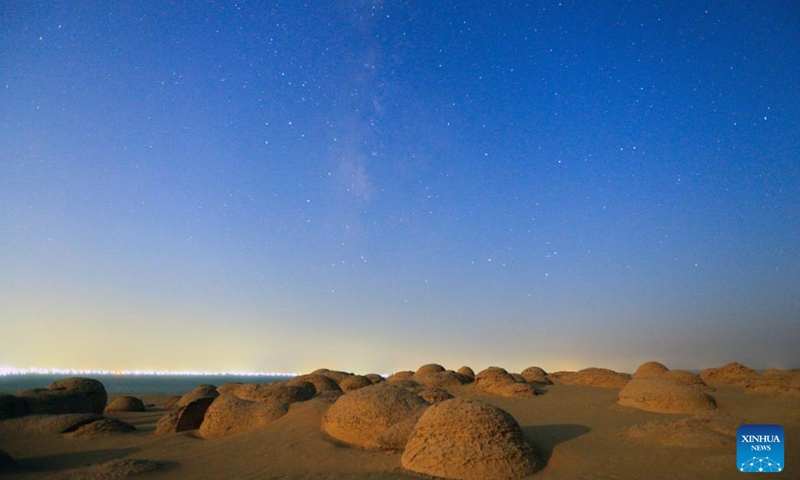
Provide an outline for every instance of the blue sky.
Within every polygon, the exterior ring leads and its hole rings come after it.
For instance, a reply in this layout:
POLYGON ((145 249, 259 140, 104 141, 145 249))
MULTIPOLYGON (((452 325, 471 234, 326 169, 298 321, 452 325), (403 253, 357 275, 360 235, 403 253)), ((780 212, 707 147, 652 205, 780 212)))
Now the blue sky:
POLYGON ((611 6, 588 2, 362 2, 271 2, 7 3, 1 10, 0 108, 0 365, 73 368, 301 371, 325 366, 360 371, 395 371, 434 361, 450 367, 501 365, 513 370, 536 364, 551 370, 599 365, 628 371, 653 358, 675 368, 700 368, 737 360, 759 368, 800 366, 800 134, 800 13, 794 2, 620 2, 611 6))

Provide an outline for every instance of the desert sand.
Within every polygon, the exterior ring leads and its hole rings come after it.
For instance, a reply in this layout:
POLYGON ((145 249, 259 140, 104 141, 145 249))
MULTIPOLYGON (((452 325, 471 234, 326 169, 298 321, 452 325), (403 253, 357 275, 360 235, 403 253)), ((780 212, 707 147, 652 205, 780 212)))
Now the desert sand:
POLYGON ((786 432, 785 470, 773 478, 800 478, 800 449, 792 448, 800 438, 800 371, 756 372, 736 363, 695 374, 672 370, 650 361, 632 375, 599 368, 550 374, 535 366, 519 374, 495 367, 475 373, 466 367, 449 370, 433 363, 383 379, 375 374, 355 375, 323 369, 282 384, 206 386, 173 395, 105 395, 93 382, 70 380, 49 388, 0 397, 0 478, 40 479, 63 478, 321 479, 510 478, 563 479, 737 479, 735 433, 740 424, 780 424, 786 432))

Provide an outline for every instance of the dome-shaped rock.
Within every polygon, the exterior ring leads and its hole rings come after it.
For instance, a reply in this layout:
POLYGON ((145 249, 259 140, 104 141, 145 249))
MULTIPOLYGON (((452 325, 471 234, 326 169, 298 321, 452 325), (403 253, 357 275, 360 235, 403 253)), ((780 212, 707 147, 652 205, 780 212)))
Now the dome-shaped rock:
POLYGON ((489 394, 507 397, 533 397, 537 394, 535 390, 530 384, 518 382, 516 378, 504 369, 499 367, 490 367, 476 374, 474 385, 475 387, 489 394))
POLYGON ((663 377, 685 384, 697 386, 705 390, 711 390, 710 388, 702 379, 698 374, 683 370, 670 370, 662 374, 663 377))
POLYGON ((291 385, 285 382, 275 382, 267 384, 246 384, 234 391, 234 395, 242 399, 258 402, 273 401, 289 404, 310 399, 315 394, 315 387, 310 382, 296 383, 291 385))
POLYGON ((710 386, 721 386, 726 385, 745 386, 760 376, 757 372, 739 363, 731 362, 722 367, 710 368, 701 371, 699 375, 704 382, 710 386))
POLYGON ((291 385, 301 381, 311 383, 314 387, 316 393, 333 392, 341 392, 342 390, 336 381, 327 376, 319 374, 307 374, 298 376, 286 383, 291 385))
POLYGON ((411 371, 400 371, 394 373, 387 378, 387 382, 394 382, 403 380, 407 380, 412 378, 415 372, 411 371))
POLYGON ((332 437, 352 445, 373 449, 386 450, 402 450, 413 427, 419 417, 428 405, 421 397, 389 383, 382 383, 351 392, 338 398, 325 414, 322 423, 323 430, 332 437))
POLYGON ((144 402, 140 399, 136 397, 125 395, 117 398, 107 405, 105 411, 106 413, 119 412, 145 412, 145 407, 144 402))
POLYGON ((239 433, 271 423, 286 414, 289 408, 287 404, 276 401, 253 402, 241 399, 233 395, 223 394, 215 399, 206 412, 199 430, 200 435, 206 438, 217 438, 239 433))
POLYGON ((378 374, 374 373, 369 373, 371 374, 364 375, 374 384, 384 382, 386 379, 382 376, 378 374))
POLYGON ((215 398, 220 395, 215 385, 203 384, 196 387, 192 390, 181 397, 176 404, 177 407, 181 407, 202 398, 215 398))
POLYGON ((107 393, 103 383, 95 379, 80 377, 73 377, 57 381, 49 385, 48 389, 56 391, 62 390, 71 392, 73 391, 82 393, 88 397, 92 406, 92 412, 102 414, 107 403, 107 393))
POLYGON ((346 392, 357 390, 364 387, 373 385, 373 382, 368 378, 364 376, 358 375, 354 375, 349 377, 342 380, 339 385, 342 390, 346 392))
POLYGON ((471 367, 467 366, 461 366, 457 371, 459 374, 468 379, 469 382, 474 381, 475 377, 475 373, 471 367))
POLYGON ((670 370, 664 365, 658 362, 654 361, 650 361, 642 364, 638 367, 636 371, 633 375, 633 378, 648 377, 659 377, 670 370))
POLYGON ((415 425, 401 459, 403 467, 414 472, 448 479, 471 480, 507 480, 531 475, 536 469, 536 457, 532 447, 526 440, 516 420, 506 412, 498 408, 475 400, 452 399, 430 406, 415 425))
POLYGON ((716 404, 714 398, 710 396, 697 387, 680 383, 663 377, 644 377, 631 380, 620 390, 618 404, 625 406, 658 413, 687 414, 716 409, 716 404))
POLYGON ((419 384, 429 388, 443 388, 460 386, 465 383, 470 382, 467 378, 453 371, 439 371, 437 372, 415 373, 410 379, 419 384))
POLYGON ((333 380, 338 384, 339 383, 346 378, 353 375, 352 373, 341 371, 331 370, 323 368, 324 369, 319 369, 312 372, 312 375, 317 374, 328 377, 333 380))
POLYGON ((435 373, 444 372, 447 370, 441 365, 433 363, 420 366, 415 373, 416 375, 422 374, 435 373))
POLYGON ((78 391, 39 389, 32 389, 18 392, 14 395, 20 398, 25 402, 27 412, 30 414, 58 414, 81 413, 94 413, 94 406, 89 398, 82 392, 78 391))
POLYGON ((526 382, 534 382, 544 384, 552 384, 552 382, 547 376, 547 372, 543 369, 537 366, 532 366, 527 368, 521 372, 521 376, 525 379, 526 382))

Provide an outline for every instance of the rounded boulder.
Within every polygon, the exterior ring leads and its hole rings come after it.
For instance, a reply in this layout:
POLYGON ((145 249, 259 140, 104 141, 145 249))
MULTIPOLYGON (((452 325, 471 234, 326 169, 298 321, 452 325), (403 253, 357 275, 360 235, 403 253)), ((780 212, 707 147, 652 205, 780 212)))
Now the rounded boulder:
POLYGON ((532 447, 525 438, 519 425, 513 417, 502 409, 475 400, 461 399, 450 399, 429 407, 418 421, 408 441, 401 459, 404 468, 413 472, 442 478, 462 480, 506 480, 524 477, 536 472, 537 458, 532 447))
POLYGON ((105 413, 124 412, 145 412, 145 407, 144 403, 140 398, 125 395, 117 398, 111 402, 106 406, 105 413))
POLYGON ((48 389, 55 391, 80 392, 87 396, 91 404, 93 413, 102 414, 107 404, 107 393, 103 383, 95 379, 80 377, 71 377, 69 378, 57 381, 49 385, 48 389))
POLYGON ((689 414, 716 409, 716 400, 696 386, 684 384, 671 379, 660 377, 644 377, 632 379, 620 390, 618 403, 623 406, 659 413, 682 414, 689 414))
POLYGON ((219 438, 239 433, 271 423, 286 414, 288 410, 288 404, 276 401, 254 402, 241 399, 233 395, 221 395, 214 400, 207 410, 198 433, 205 438, 219 438))
POLYGON ((653 361, 643 363, 639 366, 633 375, 633 378, 650 377, 657 377, 663 375, 670 370, 664 365, 658 362, 653 361))
POLYGON ((427 402, 415 394, 387 382, 359 389, 339 397, 323 417, 322 428, 330 436, 345 443, 365 448, 379 450, 402 450, 414 425, 419 417, 428 406, 427 402))

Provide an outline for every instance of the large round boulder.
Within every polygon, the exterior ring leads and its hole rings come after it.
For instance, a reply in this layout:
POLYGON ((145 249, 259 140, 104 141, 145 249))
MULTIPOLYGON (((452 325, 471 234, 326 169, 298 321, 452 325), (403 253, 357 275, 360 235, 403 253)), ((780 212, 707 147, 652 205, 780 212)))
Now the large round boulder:
POLYGON ((388 383, 382 383, 353 391, 338 398, 323 417, 322 428, 330 436, 345 443, 369 449, 384 450, 402 450, 413 427, 419 417, 428 406, 427 402, 415 394, 388 383))
POLYGON ((307 374, 298 376, 287 382, 290 385, 296 384, 296 382, 307 382, 313 385, 316 393, 335 392, 342 392, 342 390, 336 381, 327 376, 320 374, 307 374))
POLYGON ((706 369, 700 372, 701 379, 709 386, 722 386, 726 385, 747 386, 760 376, 757 372, 739 363, 733 362, 727 364, 723 367, 711 368, 706 369))
POLYGON ((544 384, 552 384, 552 381, 548 377, 546 371, 540 367, 536 366, 531 366, 522 371, 521 375, 526 382, 532 382, 544 384))
POLYGON ((465 399, 452 399, 430 406, 420 418, 413 430, 401 459, 403 467, 413 472, 442 478, 464 480, 503 480, 514 479, 531 475, 536 470, 537 462, 534 450, 524 437, 519 425, 511 415, 501 409, 478 401, 465 399))
POLYGON ((420 366, 415 373, 415 375, 444 372, 447 370, 441 365, 433 363, 424 365, 420 366))
POLYGON ((387 382, 394 382, 411 379, 414 376, 415 372, 411 371, 400 371, 394 373, 387 378, 387 382))
POLYGON ((349 372, 339 371, 322 368, 315 371, 311 373, 312 375, 316 374, 320 375, 325 376, 333 380, 338 384, 343 380, 353 374, 349 372))
POLYGON ((685 414, 695 413, 715 409, 716 405, 715 399, 696 386, 683 384, 667 378, 659 377, 644 377, 631 380, 620 390, 618 404, 625 406, 658 413, 685 414))
POLYGON ((470 382, 474 381, 475 377, 475 373, 473 369, 471 367, 467 366, 462 366, 457 370, 457 374, 458 373, 464 377, 470 382))
POLYGON ((216 398, 209 407, 199 430, 199 434, 206 438, 218 438, 239 433, 271 423, 287 413, 288 404, 276 401, 253 402, 241 399, 233 395, 224 394, 216 398))
POLYGON ((107 404, 107 393, 103 383, 95 379, 80 377, 73 377, 57 381, 49 385, 48 390, 60 391, 77 392, 82 393, 88 397, 91 403, 93 413, 102 414, 107 404))
POLYGON ((105 413, 126 412, 144 412, 146 409, 143 401, 136 397, 124 395, 117 398, 111 402, 106 406, 105 413))
POLYGON ((209 384, 202 384, 182 396, 178 401, 176 405, 178 407, 182 407, 199 399, 206 398, 215 398, 220 395, 216 386, 209 384))
POLYGON ((59 414, 82 413, 94 413, 94 406, 92 402, 83 392, 66 390, 32 389, 18 392, 14 395, 24 400, 28 414, 59 414))
POLYGON ((373 383, 370 379, 365 376, 357 375, 353 375, 349 377, 342 380, 339 384, 340 388, 345 392, 356 390, 364 387, 373 385, 373 383))
POLYGON ((534 397, 536 393, 535 389, 529 384, 520 382, 512 375, 502 368, 498 367, 489 367, 477 374, 473 383, 474 387, 489 394, 507 397, 518 397, 527 398, 534 397))
POLYGON ((310 399, 316 392, 314 385, 309 382, 303 382, 295 381, 292 385, 285 382, 277 382, 265 384, 244 384, 239 388, 231 392, 236 396, 244 400, 259 402, 265 402, 274 401, 289 404, 310 399))
POLYGON ((638 367, 636 371, 633 375, 633 378, 650 377, 657 377, 663 375, 670 370, 664 365, 658 362, 654 361, 650 361, 642 364, 638 367))
POLYGON ((429 371, 421 373, 417 372, 409 379, 428 388, 441 388, 456 387, 469 382, 470 380, 462 375, 452 371, 445 371, 444 370, 435 372, 429 371))

